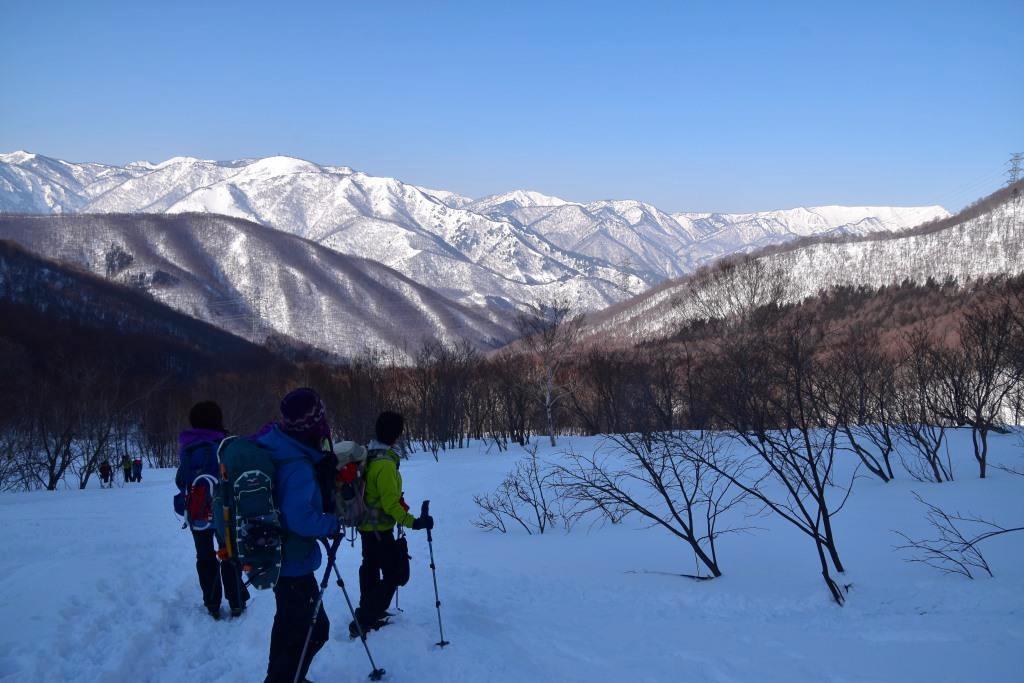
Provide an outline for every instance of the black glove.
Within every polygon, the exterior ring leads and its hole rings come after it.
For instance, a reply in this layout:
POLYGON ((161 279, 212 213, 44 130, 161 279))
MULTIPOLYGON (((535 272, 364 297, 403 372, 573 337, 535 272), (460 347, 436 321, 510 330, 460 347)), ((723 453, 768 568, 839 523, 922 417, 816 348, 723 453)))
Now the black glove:
POLYGON ((434 527, 434 519, 429 515, 423 515, 413 521, 412 528, 414 530, 432 530, 434 527))
POLYGON ((321 459, 314 467, 315 475, 321 494, 325 513, 330 514, 335 514, 334 480, 337 472, 338 458, 333 452, 324 455, 321 459))

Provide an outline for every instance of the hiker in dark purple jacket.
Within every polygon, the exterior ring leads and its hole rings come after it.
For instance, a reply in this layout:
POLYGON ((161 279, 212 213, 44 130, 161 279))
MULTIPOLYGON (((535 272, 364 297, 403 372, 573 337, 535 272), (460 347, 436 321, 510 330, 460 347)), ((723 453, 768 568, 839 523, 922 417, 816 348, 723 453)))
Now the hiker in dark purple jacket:
POLYGON ((175 480, 180 493, 175 498, 175 506, 180 514, 184 514, 193 536, 196 553, 196 567, 205 605, 213 619, 219 619, 222 594, 228 599, 232 617, 241 616, 249 593, 243 585, 239 568, 235 562, 219 562, 214 547, 213 498, 218 482, 218 466, 217 447, 226 434, 221 410, 215 402, 205 401, 192 406, 189 416, 191 428, 183 431, 179 436, 179 451, 180 461, 175 480))

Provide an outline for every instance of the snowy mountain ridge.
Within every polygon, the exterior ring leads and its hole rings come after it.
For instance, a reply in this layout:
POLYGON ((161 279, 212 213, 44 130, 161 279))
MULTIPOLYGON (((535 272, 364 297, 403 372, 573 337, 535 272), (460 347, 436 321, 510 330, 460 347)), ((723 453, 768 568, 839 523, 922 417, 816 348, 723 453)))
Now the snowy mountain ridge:
POLYGON ((284 156, 218 162, 183 156, 156 163, 144 161, 118 166, 89 163, 78 164, 26 152, 0 154, 0 212, 37 213, 210 213, 243 218, 312 240, 341 253, 376 260, 464 305, 508 312, 556 295, 569 297, 581 310, 596 310, 635 295, 665 279, 685 274, 720 256, 823 232, 865 232, 900 229, 949 214, 941 207, 827 207, 747 214, 669 214, 641 201, 619 200, 578 203, 532 191, 519 190, 474 200, 452 192, 422 188, 392 178, 373 176, 342 166, 328 166, 284 156))
MULTIPOLYGON (((862 232, 852 228, 814 235, 803 243, 775 246, 753 255, 765 265, 765 271, 783 273, 787 284, 787 301, 796 302, 836 286, 865 286, 874 288, 909 281, 922 283, 930 278, 941 281, 949 277, 962 283, 973 279, 1024 273, 1024 207, 1011 188, 1004 188, 952 217, 914 230, 875 234, 875 216, 861 218, 869 229, 862 232)), ((685 321, 700 317, 689 296, 692 278, 683 277, 667 281, 638 296, 590 316, 587 333, 593 338, 621 340, 635 342, 671 335, 685 321)), ((845 213, 844 218, 857 214, 845 213)))
POLYGON ((449 342, 464 340, 482 349, 498 346, 515 336, 509 320, 494 322, 488 311, 461 305, 379 263, 339 253, 310 241, 237 218, 199 214, 154 215, 0 215, 0 240, 11 240, 33 253, 76 266, 114 281, 145 289, 158 300, 176 310, 261 344, 270 334, 290 338, 348 358, 370 348, 406 361, 423 340, 433 338, 449 342))

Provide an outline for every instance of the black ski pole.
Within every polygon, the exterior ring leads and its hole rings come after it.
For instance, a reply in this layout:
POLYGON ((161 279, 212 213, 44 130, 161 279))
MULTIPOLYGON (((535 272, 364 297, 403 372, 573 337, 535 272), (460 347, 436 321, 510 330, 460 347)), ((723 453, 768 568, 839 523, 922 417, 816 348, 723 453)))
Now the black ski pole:
POLYGON ((302 671, 303 665, 319 615, 320 610, 322 606, 323 597, 326 590, 332 568, 335 562, 337 550, 341 541, 341 535, 339 534, 334 537, 331 545, 328 549, 328 563, 321 581, 319 593, 314 609, 312 619, 297 666, 293 683, 299 683, 302 677, 302 671))
MULTIPOLYGON (((441 603, 439 597, 436 574, 436 567, 432 544, 432 531, 430 527, 427 528, 427 536, 430 559, 430 567, 432 571, 433 583, 435 598, 435 603, 437 611, 440 635, 440 641, 435 644, 442 648, 451 643, 444 638, 440 607, 441 603)), ((421 510, 421 517, 425 517, 429 515, 429 500, 425 500, 422 505, 421 510)))
POLYGON ((378 681, 382 679, 386 672, 384 669, 378 668, 369 649, 365 632, 357 617, 340 571, 336 563, 332 566, 336 577, 336 583, 341 589, 350 612, 369 660, 371 664, 372 670, 369 676, 370 680, 378 681))

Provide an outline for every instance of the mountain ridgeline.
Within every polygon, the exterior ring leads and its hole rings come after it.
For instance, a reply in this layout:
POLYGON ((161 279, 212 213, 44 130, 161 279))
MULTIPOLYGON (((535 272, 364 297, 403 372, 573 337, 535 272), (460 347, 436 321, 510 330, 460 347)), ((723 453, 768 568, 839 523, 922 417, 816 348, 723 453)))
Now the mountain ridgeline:
POLYGON ((952 217, 941 207, 818 207, 745 214, 669 213, 639 201, 573 202, 531 191, 515 191, 478 199, 288 157, 215 162, 181 156, 161 163, 137 162, 120 166, 74 163, 17 151, 0 156, 0 239, 11 239, 37 254, 64 261, 137 289, 180 311, 257 342, 274 337, 346 358, 371 348, 408 361, 425 339, 464 340, 479 350, 499 347, 516 337, 515 316, 533 305, 558 298, 589 314, 589 335, 636 342, 671 334, 681 321, 696 314, 678 305, 687 286, 721 259, 747 254, 788 274, 786 295, 793 301, 836 285, 878 285, 930 277, 966 279, 1020 270, 1020 229, 1007 202, 994 200, 972 214, 952 217))
POLYGON ((753 286, 768 281, 776 283, 773 294, 780 304, 798 302, 838 287, 875 289, 898 284, 954 281, 962 284, 999 275, 1014 276, 1024 272, 1024 180, 981 199, 957 214, 902 231, 882 231, 868 235, 816 235, 720 260, 687 276, 667 281, 640 295, 589 316, 585 336, 597 340, 629 344, 653 340, 672 335, 683 323, 711 316, 736 314, 742 306, 752 307, 767 303, 768 288, 753 286))
MULTIPOLYGON (((566 297, 581 311, 596 311, 643 292, 666 279, 683 275, 721 256, 818 234, 870 234, 880 230, 898 230, 949 214, 941 207, 823 207, 742 214, 670 213, 636 200, 574 202, 529 191, 515 191, 475 200, 451 192, 420 187, 389 178, 371 176, 342 166, 324 166, 286 156, 218 162, 180 156, 158 164, 137 162, 121 166, 68 162, 23 151, 0 155, 0 212, 27 214, 214 214, 240 218, 315 242, 335 252, 377 261, 457 304, 482 312, 498 327, 507 327, 510 316, 540 301, 566 297)), ((304 334, 306 342, 320 343, 320 335, 304 334)), ((267 282, 265 298, 272 296, 276 285, 267 282)))

